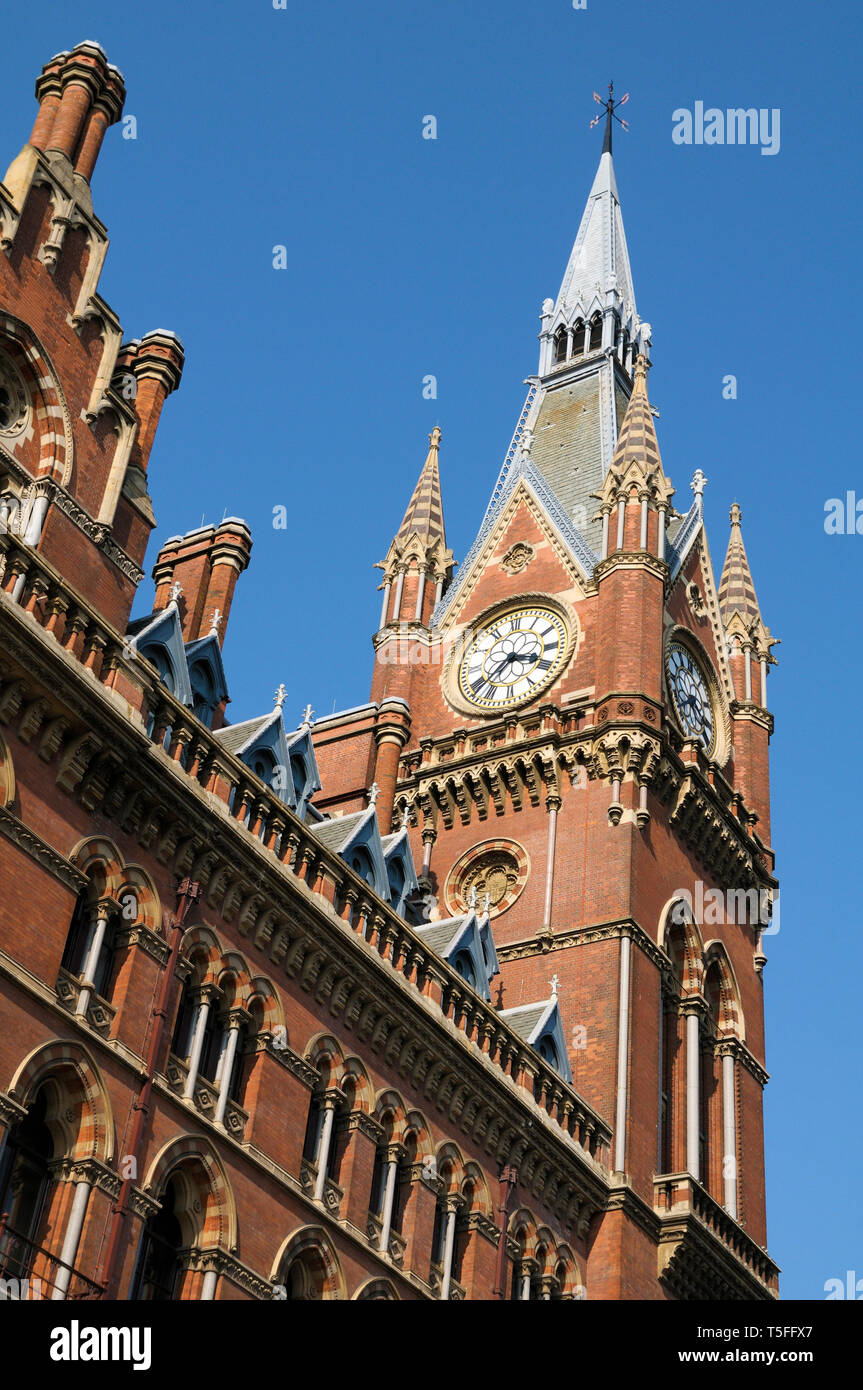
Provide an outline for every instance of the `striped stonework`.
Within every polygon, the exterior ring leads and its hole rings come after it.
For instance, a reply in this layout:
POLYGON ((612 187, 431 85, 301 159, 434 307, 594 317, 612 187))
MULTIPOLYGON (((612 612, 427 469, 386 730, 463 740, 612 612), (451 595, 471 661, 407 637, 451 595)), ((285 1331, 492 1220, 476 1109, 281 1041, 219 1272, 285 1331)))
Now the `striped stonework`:
POLYGON ((735 613, 739 614, 746 626, 761 618, 754 585, 743 541, 741 528, 742 512, 735 502, 730 511, 731 532, 718 592, 720 611, 723 621, 727 625, 735 613))
POLYGON ((396 538, 399 544, 406 543, 413 534, 426 543, 440 540, 445 544, 445 534, 439 472, 439 447, 442 435, 440 429, 436 427, 429 436, 430 446, 428 455, 396 538))
POLYGON ((612 472, 618 471, 622 473, 634 463, 640 465, 648 476, 655 471, 662 472, 662 463, 646 386, 647 363, 645 357, 639 356, 636 363, 633 391, 620 429, 611 467, 612 472))

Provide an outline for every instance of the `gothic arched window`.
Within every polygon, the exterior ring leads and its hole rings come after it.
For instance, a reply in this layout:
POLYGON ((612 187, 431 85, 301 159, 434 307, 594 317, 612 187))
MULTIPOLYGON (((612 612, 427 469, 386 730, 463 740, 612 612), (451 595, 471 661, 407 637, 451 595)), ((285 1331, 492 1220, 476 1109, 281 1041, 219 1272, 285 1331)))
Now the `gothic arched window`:
POLYGON ((177 1196, 174 1180, 170 1180, 166 1186, 159 1211, 148 1218, 142 1235, 131 1299, 135 1301, 170 1301, 175 1297, 178 1279, 181 1272, 180 1254, 183 1242, 181 1225, 175 1211, 177 1196))
POLYGON ((580 318, 576 320, 573 329, 572 352, 572 357, 578 357, 583 355, 585 350, 585 325, 583 320, 580 318))
POLYGON ((568 333, 566 327, 562 326, 557 330, 555 337, 555 363, 562 363, 567 360, 568 342, 568 333))
POLYGON ((598 311, 591 317, 589 328, 589 345, 588 349, 591 353, 601 348, 602 344, 602 316, 598 311))
POLYGON ((44 1085, 36 1095, 26 1114, 9 1132, 0 1161, 0 1214, 6 1217, 0 1247, 0 1276, 7 1278, 28 1278, 41 1238, 52 1185, 51 1167, 54 1154, 53 1138, 46 1122, 47 1094, 44 1085))

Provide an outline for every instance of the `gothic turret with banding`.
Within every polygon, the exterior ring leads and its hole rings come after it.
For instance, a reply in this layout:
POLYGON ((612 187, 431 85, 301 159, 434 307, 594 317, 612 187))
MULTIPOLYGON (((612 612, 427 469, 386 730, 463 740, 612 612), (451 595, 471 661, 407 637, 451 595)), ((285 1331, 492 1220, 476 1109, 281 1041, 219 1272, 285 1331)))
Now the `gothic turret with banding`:
POLYGON ((442 431, 436 426, 429 437, 429 451, 400 527, 380 568, 384 571, 381 629, 395 622, 417 623, 427 627, 432 612, 453 569, 453 556, 446 543, 439 471, 439 451, 442 431))

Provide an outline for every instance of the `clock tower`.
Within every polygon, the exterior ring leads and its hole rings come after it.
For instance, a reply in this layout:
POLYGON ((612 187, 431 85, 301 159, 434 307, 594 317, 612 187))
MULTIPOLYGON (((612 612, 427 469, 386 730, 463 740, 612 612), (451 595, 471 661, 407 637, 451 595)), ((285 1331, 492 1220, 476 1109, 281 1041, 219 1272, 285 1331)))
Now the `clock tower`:
POLYGON ((703 518, 704 475, 696 471, 681 506, 661 459, 648 392, 651 329, 638 315, 612 158, 609 112, 605 145, 558 296, 542 303, 538 367, 474 543, 457 571, 446 542, 439 470, 441 431, 436 429, 407 513, 385 559, 370 711, 377 711, 369 770, 381 790, 376 806, 384 834, 407 820, 429 920, 447 920, 464 909, 474 889, 488 899, 500 973, 495 1003, 507 1011, 546 997, 553 976, 574 1088, 612 1124, 614 1201, 593 1234, 590 1275, 593 1297, 655 1297, 656 1282, 671 1297, 733 1296, 735 1264, 727 1252, 708 1273, 696 1232, 711 1223, 762 1255, 766 1240, 762 1113, 765 1067, 762 984, 763 942, 776 886, 769 827, 767 674, 775 641, 761 619, 735 505, 726 567, 717 590, 703 518))

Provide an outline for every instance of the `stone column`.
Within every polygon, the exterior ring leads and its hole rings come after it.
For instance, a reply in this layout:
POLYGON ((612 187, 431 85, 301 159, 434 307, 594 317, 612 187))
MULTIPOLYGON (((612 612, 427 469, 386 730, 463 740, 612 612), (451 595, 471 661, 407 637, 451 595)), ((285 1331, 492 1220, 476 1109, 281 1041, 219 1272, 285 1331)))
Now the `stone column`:
POLYGON ((627 930, 621 937, 618 1012, 617 1094, 616 1102, 614 1148, 614 1170, 620 1172, 625 1172, 626 1149, 627 1085, 628 1071, 631 940, 627 930))
POLYGON ((219 1078, 220 1091, 214 1119, 216 1123, 223 1124, 228 1101, 242 1025, 250 1021, 248 1013, 238 1006, 229 1011, 227 1040, 221 1063, 221 1070, 219 1078))
POLYGON ((738 1220, 737 1179, 736 1106, 735 1042, 725 1041, 719 1047, 722 1070, 723 1169, 724 1197, 723 1205, 734 1220, 738 1220))
POLYGON ((95 909, 95 916, 85 961, 82 972, 85 983, 79 994, 76 1009, 77 1017, 85 1017, 89 1006, 91 995, 95 988, 94 981, 95 974, 110 919, 120 910, 118 904, 112 899, 107 898, 99 901, 95 909))
POLYGON ((188 1072, 183 1092, 183 1099, 192 1099, 197 1082, 206 1027, 210 1009, 218 997, 218 990, 212 984, 202 986, 199 993, 198 1010, 194 1027, 188 1065, 188 1072))
POLYGON ((686 1170, 696 1179, 700 1179, 700 1028, 699 1009, 695 1000, 684 1003, 683 1010, 686 1022, 686 1170))
POLYGON ((402 1145, 393 1142, 387 1149, 387 1157, 385 1187, 382 1214, 382 1223, 379 1250, 385 1256, 388 1252, 393 1215, 399 1164, 406 1157, 406 1152, 402 1145))
POLYGON ((52 1300, 61 1301, 66 1298, 86 1214, 92 1184, 87 1178, 80 1178, 75 1185, 75 1191, 60 1256, 60 1266, 52 1295, 52 1300))

